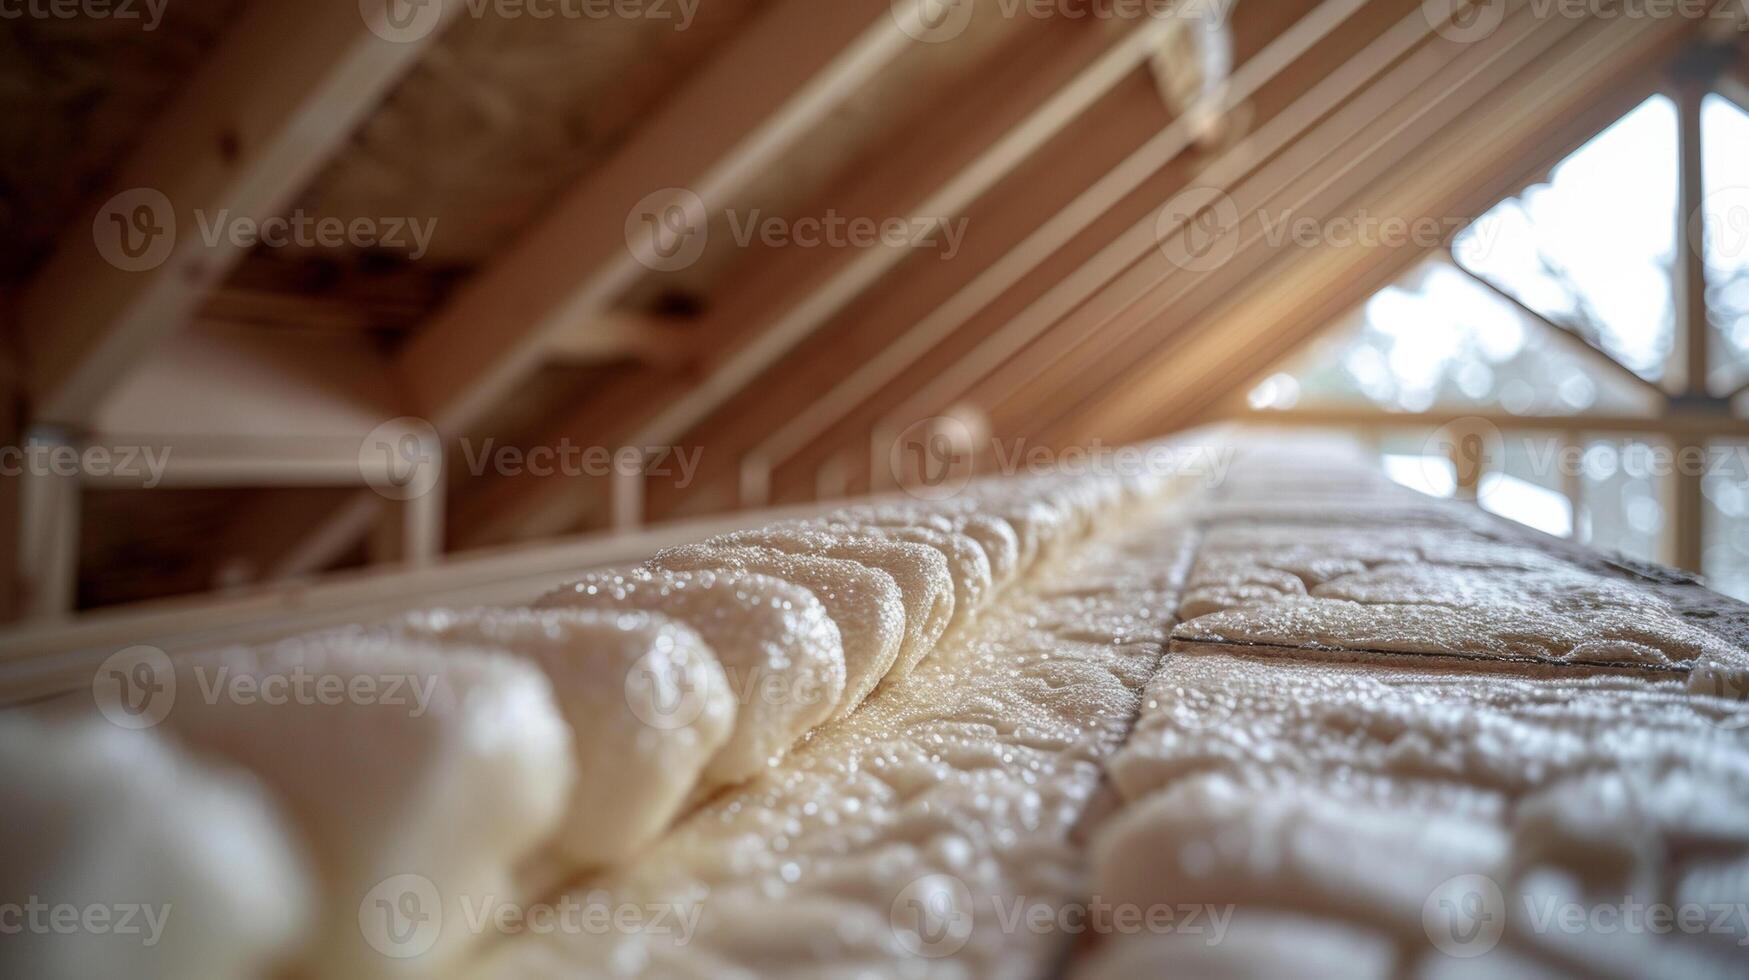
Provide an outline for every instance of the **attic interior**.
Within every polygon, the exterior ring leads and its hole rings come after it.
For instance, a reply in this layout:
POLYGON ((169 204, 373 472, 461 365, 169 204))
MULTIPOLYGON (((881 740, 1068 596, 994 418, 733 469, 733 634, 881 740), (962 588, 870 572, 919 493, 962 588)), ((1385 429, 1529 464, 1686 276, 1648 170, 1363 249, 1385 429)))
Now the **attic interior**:
POLYGON ((0 971, 42 977, 1134 976, 1740 976, 1749 930, 1749 586, 1749 4, 1715 0, 0 0, 0 548, 0 778, 24 789, 0 881, 0 908, 181 909, 148 944, 115 928, 25 929, 0 949, 0 971), (106 839, 152 857, 131 870, 96 867, 106 839))

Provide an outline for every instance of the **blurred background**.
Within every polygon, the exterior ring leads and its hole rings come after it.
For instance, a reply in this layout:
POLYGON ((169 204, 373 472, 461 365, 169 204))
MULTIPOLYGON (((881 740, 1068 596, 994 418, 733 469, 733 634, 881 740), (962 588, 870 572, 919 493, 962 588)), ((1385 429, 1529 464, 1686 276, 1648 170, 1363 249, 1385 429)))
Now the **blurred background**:
POLYGON ((1598 548, 1703 574, 1716 589, 1749 599, 1749 61, 1744 4, 1398 0, 20 0, 0 5, 0 307, 5 315, 0 494, 4 616, 31 626, 122 608, 178 610, 471 562, 537 562, 544 546, 598 547, 684 521, 749 521, 860 494, 936 491, 966 476, 1069 465, 1070 453, 1221 425, 1335 428, 1365 439, 1393 479, 1598 548))

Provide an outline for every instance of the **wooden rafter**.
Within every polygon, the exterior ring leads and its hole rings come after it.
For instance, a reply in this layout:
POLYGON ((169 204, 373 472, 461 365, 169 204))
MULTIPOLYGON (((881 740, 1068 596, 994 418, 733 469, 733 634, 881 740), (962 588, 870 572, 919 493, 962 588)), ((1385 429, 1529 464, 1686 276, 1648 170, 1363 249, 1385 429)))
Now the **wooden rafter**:
MULTIPOLYGON (((949 115, 930 125, 933 135, 917 134, 916 145, 932 151, 933 160, 912 161, 903 153, 858 178, 853 207, 834 206, 848 212, 925 218, 962 215, 1145 62, 1168 34, 1184 28, 1180 20, 1145 18, 1116 38, 1089 36, 1064 49, 1028 83, 989 93, 977 115, 967 120, 949 115)), ((712 334, 742 337, 700 369, 700 379, 648 397, 648 382, 634 378, 591 399, 558 433, 591 433, 591 439, 632 446, 669 446, 909 257, 909 249, 878 246, 872 249, 795 251, 777 258, 749 287, 730 295, 709 318, 721 326, 712 334), (626 416, 632 393, 643 392, 637 401, 657 404, 656 410, 626 416)), ((573 523, 587 500, 557 479, 527 481, 527 488, 510 501, 495 493, 492 511, 497 522, 536 522, 534 526, 549 528, 573 523)), ((641 518, 643 482, 627 478, 614 484, 620 494, 612 509, 619 524, 636 524, 641 518)))
MULTIPOLYGON (((691 193, 708 209, 734 196, 916 42, 920 9, 896 10, 887 0, 782 0, 745 27, 612 156, 564 195, 539 223, 468 283, 408 343, 392 368, 414 411, 450 438, 467 431, 549 359, 564 360, 592 326, 610 329, 612 304, 649 271, 652 256, 634 251, 625 227, 650 195, 677 189, 691 193)), ((282 575, 298 575, 324 568, 370 532, 380 515, 380 501, 361 495, 319 522, 292 556, 267 555, 263 562, 282 575)), ((275 524, 271 513, 256 517, 275 524)))
MULTIPOLYGON (((859 405, 875 395, 976 314, 1017 285, 1101 215, 1114 207, 1151 175, 1192 146, 1196 134, 1190 120, 1179 118, 1143 147, 1098 180, 1070 204, 887 347, 765 439, 749 455, 751 464, 767 472, 825 433, 859 405)), ((1243 65, 1220 91, 1219 113, 1231 112, 1333 31, 1362 5, 1365 0, 1326 0, 1243 65)))
MULTIPOLYGON (((938 411, 1055 328, 1075 340, 1085 339, 1112 311, 1101 304, 1153 277, 1151 258, 1156 257, 1161 232, 1158 213, 1151 211, 1111 244, 959 361, 936 375, 930 383, 893 408, 876 428, 870 447, 875 456, 884 457, 888 441, 911 420, 938 411)), ((1354 57, 1322 79, 1291 106, 1210 164, 1197 178, 1197 186, 1227 190, 1295 142, 1308 127, 1351 97, 1356 89, 1429 37, 1435 28, 1419 9, 1403 18, 1354 57)), ((871 472, 878 474, 882 468, 871 465, 871 472)))
POLYGON ((396 368, 418 412, 445 433, 460 433, 479 420, 547 358, 551 347, 583 324, 594 322, 651 268, 628 245, 626 223, 650 194, 673 188, 692 193, 708 210, 728 200, 915 42, 896 20, 889 0, 786 0, 765 11, 695 75, 629 142, 561 199, 541 222, 471 282, 409 343, 396 368))
POLYGON ((1189 274, 1164 254, 1152 255, 1137 270, 1139 291, 1116 284, 1108 301, 1088 306, 1101 317, 1092 328, 1065 322, 1057 335, 1069 337, 1074 356, 1059 354, 1047 378, 1032 382, 1044 419, 1073 412, 1077 401, 1113 382, 1130 359, 1143 357, 1159 340, 1164 323, 1184 324, 1259 274, 1262 265, 1300 245, 1270 240, 1269 220, 1312 221, 1321 227, 1343 201, 1365 191, 1492 89, 1577 26, 1573 22, 1548 24, 1522 8, 1484 41, 1466 45, 1436 38, 1379 79, 1369 90, 1331 116, 1279 161, 1286 170, 1259 180, 1234 197, 1239 218, 1225 234, 1234 247, 1222 266, 1202 274, 1189 274))
POLYGON ((1540 325, 1544 331, 1566 345, 1589 363, 1594 364, 1633 386, 1649 392, 1662 399, 1667 398, 1667 391, 1633 371, 1591 340, 1584 337, 1571 328, 1557 323, 1525 304, 1519 297, 1461 263, 1452 255, 1450 264, 1527 318, 1540 325))
POLYGON ((1229 415, 1226 419, 1264 426, 1286 426, 1326 428, 1396 427, 1427 431, 1467 418, 1479 419, 1504 430, 1597 433, 1674 434, 1693 436, 1749 437, 1749 419, 1703 413, 1675 412, 1657 415, 1518 415, 1465 408, 1422 412, 1392 412, 1379 409, 1297 409, 1250 411, 1229 415))
POLYGON ((191 319, 205 296, 244 253, 228 234, 209 242, 201 226, 223 221, 262 220, 277 214, 350 135, 357 124, 438 33, 435 28, 416 35, 377 34, 358 0, 256 0, 118 170, 106 193, 64 233, 53 256, 22 292, 16 316, 30 363, 32 418, 78 429, 88 422, 113 387, 145 352, 191 319))
MULTIPOLYGON (((1112 396, 1084 406, 1071 431, 1104 433, 1107 438, 1135 438, 1138 433, 1185 425, 1243 377, 1292 346, 1420 259, 1427 249, 1338 249, 1325 245, 1291 263, 1230 300, 1190 331, 1167 339, 1112 396)), ((1671 50, 1680 39, 1680 24, 1637 30, 1617 24, 1592 27, 1540 67, 1533 80, 1492 97, 1489 107, 1426 148, 1393 186, 1368 198, 1374 211, 1405 214, 1444 213, 1450 209, 1483 207, 1510 188, 1508 181, 1488 186, 1488 176, 1499 172, 1501 161, 1582 141, 1614 116, 1582 112, 1626 72, 1671 50), (1575 124, 1584 133, 1567 132, 1565 144, 1549 136, 1575 124)), ((1616 115, 1626 106, 1606 104, 1616 115)))

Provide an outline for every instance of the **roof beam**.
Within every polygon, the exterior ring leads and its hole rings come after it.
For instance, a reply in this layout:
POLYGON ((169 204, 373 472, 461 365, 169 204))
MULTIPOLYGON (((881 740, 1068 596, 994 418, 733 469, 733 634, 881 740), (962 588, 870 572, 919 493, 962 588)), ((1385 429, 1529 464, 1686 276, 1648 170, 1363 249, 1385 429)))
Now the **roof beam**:
MULTIPOLYGON (((1096 182, 1067 206, 874 357, 779 428, 750 453, 750 464, 768 472, 823 435, 859 406, 914 366, 925 354, 1037 270, 1045 262, 1148 179, 1191 146, 1198 135, 1191 119, 1180 118, 1096 182)), ((1245 63, 1220 91, 1218 112, 1226 113, 1245 102, 1365 4, 1365 0, 1326 0, 1245 63)))
MULTIPOLYGON (((1142 18, 1117 37, 1080 30, 1033 79, 989 91, 975 105, 980 111, 943 113, 909 138, 925 152, 887 154, 869 171, 855 175, 848 201, 832 201, 834 209, 854 214, 942 219, 960 216, 1145 63, 1166 38, 1185 27, 1180 19, 1142 18)), ((911 256, 915 250, 885 244, 865 249, 794 250, 778 255, 747 287, 729 296, 704 318, 719 326, 706 332, 731 338, 728 354, 702 367, 699 382, 674 387, 672 397, 655 398, 656 410, 626 419, 626 394, 648 389, 647 379, 633 378, 591 399, 558 433, 589 432, 591 440, 631 446, 670 446, 911 256)), ((550 528, 570 523, 590 501, 558 480, 529 480, 518 504, 492 507, 493 524, 550 528)), ((640 518, 642 501, 622 501, 611 510, 622 523, 640 518)), ((616 481, 619 493, 642 496, 639 480, 616 481)), ((489 527, 481 535, 491 540, 502 532, 489 527)), ((1062 25, 1045 24, 1063 37, 1062 25)))
MULTIPOLYGON (((1425 255, 1427 248, 1340 249, 1325 245, 1283 264, 1277 274, 1260 277, 1189 330, 1170 335, 1109 396, 1082 406, 1077 419, 1060 423, 1062 433, 1071 438, 1096 432, 1107 438, 1132 438, 1188 423, 1235 385, 1252 367, 1284 352, 1425 255), (1169 395, 1159 379, 1171 378, 1169 395)), ((1669 28, 1616 21, 1592 29, 1545 62, 1532 85, 1496 93, 1487 110, 1475 112, 1422 152, 1390 189, 1365 199, 1371 211, 1394 214, 1451 213, 1452 209, 1485 207, 1511 188, 1510 180, 1489 180, 1502 161, 1574 146, 1612 119, 1583 109, 1609 100, 1604 94, 1621 76, 1674 47, 1669 28)))
POLYGON ((783 0, 744 29, 604 165, 584 178, 491 267, 461 287, 452 301, 411 340, 395 367, 419 412, 445 434, 457 434, 478 421, 547 359, 555 344, 600 316, 657 263, 654 235, 629 247, 627 224, 652 194, 675 188, 696 196, 707 212, 724 204, 915 42, 898 21, 921 16, 921 4, 897 14, 890 0, 783 0))
POLYGON ((1572 329, 1556 323, 1524 303, 1521 299, 1484 276, 1468 268, 1453 255, 1450 264, 1527 318, 1537 323, 1580 356, 1630 384, 1654 394, 1662 401, 1668 399, 1668 393, 1661 387, 1636 373, 1599 346, 1572 329))
MULTIPOLYGON (((614 302, 657 265, 654 240, 629 240, 626 227, 640 210, 661 207, 650 196, 667 191, 689 192, 708 209, 727 202, 885 69, 921 36, 925 4, 896 7, 888 0, 780 0, 743 28, 603 164, 574 185, 543 218, 486 269, 462 285, 439 313, 408 341, 392 368, 414 411, 450 438, 476 424, 545 362, 564 359, 582 343, 581 331, 616 329, 609 314, 614 302)), ((382 501, 360 495, 309 533, 294 560, 281 557, 263 562, 286 575, 318 570, 335 560, 375 526, 382 501)))
POLYGON ((1680 434, 1697 437, 1741 437, 1749 434, 1749 419, 1703 413, 1674 413, 1650 416, 1593 415, 1565 416, 1529 416, 1462 408, 1414 413, 1391 412, 1380 409, 1302 409, 1243 411, 1227 419, 1263 427, 1361 428, 1368 427, 1435 429, 1465 418, 1479 418, 1501 429, 1593 433, 1680 434))
MULTIPOLYGON (((1234 247, 1217 268, 1185 270, 1162 251, 1151 256, 1051 333, 1064 341, 1024 353, 1025 370, 1009 380, 989 404, 1013 417, 1024 400, 1036 410, 1042 401, 1060 415, 1079 398, 1122 373, 1130 358, 1142 357, 1157 344, 1162 320, 1182 325, 1248 282, 1264 264, 1299 247, 1291 241, 1271 242, 1269 208, 1274 203, 1278 222, 1312 219, 1322 225, 1346 201, 1363 192, 1513 74, 1579 25, 1571 20, 1545 21, 1523 8, 1484 42, 1463 43, 1437 39, 1414 53, 1299 141, 1263 172, 1232 192, 1232 213, 1223 219, 1221 239, 1234 247)), ((1181 238, 1190 232, 1181 224, 1174 234, 1181 238)))
MULTIPOLYGON (((1070 315, 1091 317, 1089 304, 1117 284, 1137 278, 1136 265, 1157 251, 1160 235, 1158 212, 1150 211, 1108 246, 1051 289, 1033 305, 893 409, 877 425, 870 449, 875 456, 884 456, 891 434, 959 397, 990 372, 1019 353, 1070 315)), ((1417 8, 1349 61, 1334 70, 1288 108, 1226 152, 1197 177, 1198 186, 1229 187, 1287 147, 1311 124, 1346 101, 1356 89, 1432 34, 1435 25, 1417 8)), ((878 475, 882 467, 871 465, 871 472, 878 475)))
POLYGON ((208 243, 202 227, 221 220, 262 219, 277 215, 439 33, 435 29, 399 40, 379 12, 368 22, 357 0, 256 0, 118 170, 105 193, 108 202, 87 211, 64 234, 42 271, 24 288, 16 314, 30 364, 33 419, 81 428, 138 358, 191 319, 204 298, 244 253, 227 235, 208 243))

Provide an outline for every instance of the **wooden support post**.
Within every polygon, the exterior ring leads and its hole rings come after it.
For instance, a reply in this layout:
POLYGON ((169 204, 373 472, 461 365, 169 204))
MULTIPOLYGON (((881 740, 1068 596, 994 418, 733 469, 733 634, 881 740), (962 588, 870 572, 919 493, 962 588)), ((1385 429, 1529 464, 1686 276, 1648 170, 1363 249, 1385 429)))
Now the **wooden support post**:
MULTIPOLYGON (((1682 360, 1682 375, 1689 398, 1703 398, 1707 390, 1709 355, 1709 331, 1703 246, 1704 237, 1701 106, 1709 87, 1704 79, 1686 75, 1678 79, 1675 91, 1679 112, 1680 146, 1678 228, 1674 290, 1678 336, 1677 351, 1682 360)), ((1703 562, 1704 540, 1704 503, 1699 469, 1678 465, 1675 477, 1674 523, 1677 567, 1699 574, 1703 562)), ((1698 448, 1704 457, 1705 439, 1678 439, 1678 458, 1694 455, 1690 450, 1698 448)))
POLYGON ((32 431, 27 438, 19 490, 19 522, 18 575, 22 584, 25 616, 36 620, 69 616, 76 605, 81 487, 76 458, 69 462, 66 454, 79 452, 78 444, 59 430, 45 428, 32 431))
POLYGON ((641 458, 637 469, 622 466, 616 459, 611 486, 611 529, 616 532, 625 533, 636 531, 643 525, 646 482, 642 468, 643 462, 641 458))
POLYGON ((1562 434, 1562 451, 1556 458, 1565 461, 1569 455, 1568 450, 1573 447, 1579 450, 1578 464, 1561 471, 1561 490, 1569 502, 1572 515, 1570 539, 1585 544, 1585 538, 1580 535, 1580 516, 1584 501, 1583 452, 1585 448, 1584 433, 1577 430, 1570 430, 1562 434))
POLYGON ((1460 420, 1452 425, 1450 440, 1446 448, 1454 469, 1455 490, 1453 495, 1456 499, 1471 502, 1477 501, 1488 461, 1485 445, 1485 437, 1481 428, 1464 420, 1460 420))

